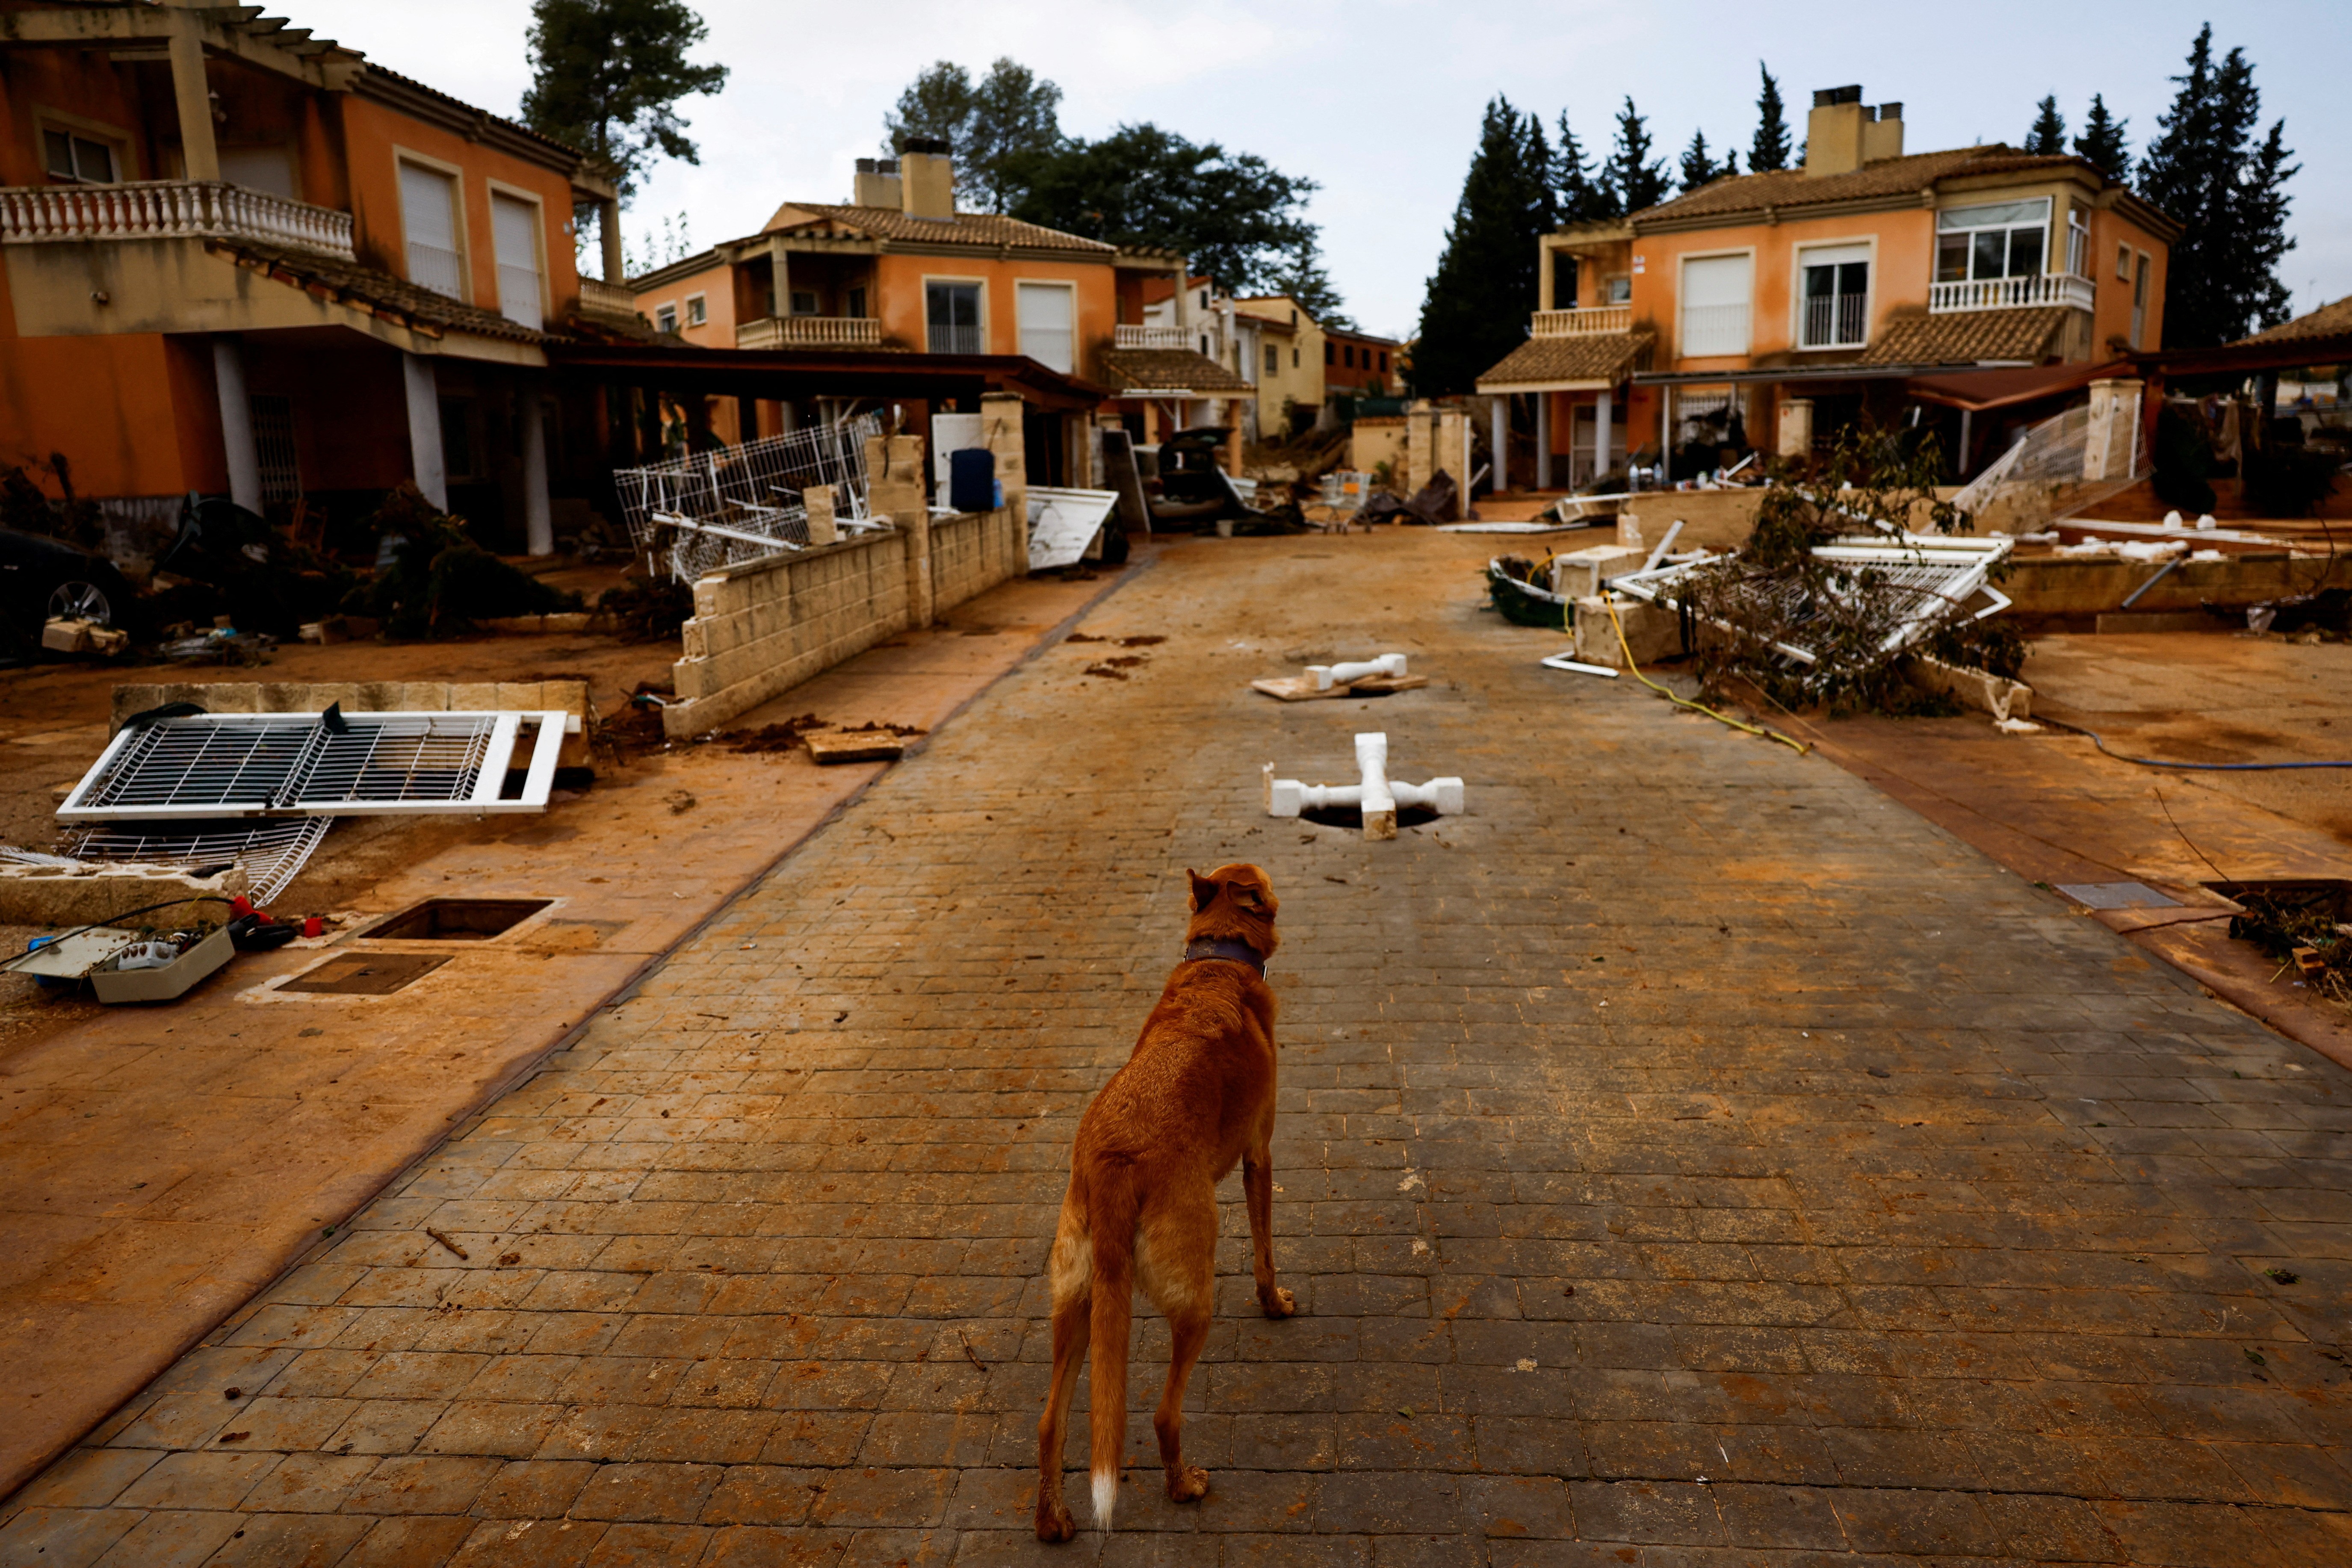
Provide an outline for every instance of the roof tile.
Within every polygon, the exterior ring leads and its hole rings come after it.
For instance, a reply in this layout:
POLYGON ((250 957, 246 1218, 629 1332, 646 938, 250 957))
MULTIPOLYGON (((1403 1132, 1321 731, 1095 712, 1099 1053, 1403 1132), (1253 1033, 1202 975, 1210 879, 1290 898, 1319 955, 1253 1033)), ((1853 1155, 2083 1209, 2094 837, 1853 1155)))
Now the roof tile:
POLYGON ((1478 378, 1478 386, 1537 385, 1576 381, 1616 381, 1636 367, 1654 343, 1653 334, 1643 331, 1531 338, 1478 378))
POLYGON ((1993 360, 2039 363, 2055 353, 2068 310, 2053 307, 1899 315, 1892 317, 1857 360, 1863 365, 1921 365, 1971 364, 1993 360))
POLYGON ((1218 395, 1253 393, 1254 385, 1208 357, 1192 350, 1110 349, 1102 351, 1098 358, 1106 382, 1122 392, 1184 391, 1218 395))
POLYGON ((530 343, 545 342, 554 334, 524 326, 496 312, 445 296, 375 268, 315 253, 238 239, 208 239, 207 247, 295 288, 319 285, 344 300, 375 310, 390 311, 429 328, 530 343))
POLYGON ((2088 163, 2072 156, 2028 154, 2000 143, 1885 159, 1838 174, 1814 176, 1798 168, 1724 178, 1633 216, 1637 228, 1657 221, 1764 211, 1786 212, 1809 206, 1914 194, 1930 189, 1940 180, 1965 175, 2034 172, 2088 163))
MULTIPOLYGON (((915 216, 895 208, 793 202, 786 206, 863 233, 887 239, 995 247, 1006 246, 1079 251, 1108 257, 1117 247, 1000 215, 960 212, 951 218, 915 216)), ((772 224, 769 233, 802 226, 801 223, 772 224)))

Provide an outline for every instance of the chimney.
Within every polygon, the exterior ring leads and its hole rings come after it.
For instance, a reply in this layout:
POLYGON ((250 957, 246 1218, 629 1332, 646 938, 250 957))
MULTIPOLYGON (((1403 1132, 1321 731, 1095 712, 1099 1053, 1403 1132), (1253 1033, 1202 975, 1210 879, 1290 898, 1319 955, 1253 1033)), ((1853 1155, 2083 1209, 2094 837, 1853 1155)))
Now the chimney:
POLYGON ((915 137, 902 144, 899 163, 902 210, 910 216, 946 219, 955 216, 953 168, 950 144, 942 140, 915 137))
POLYGON ((864 207, 899 208, 902 203, 901 182, 898 160, 861 158, 856 160, 853 205, 864 207))
POLYGON ((1869 112, 1861 102, 1863 89, 1858 84, 1815 91, 1808 124, 1805 172, 1811 177, 1841 174, 1859 168, 1864 161, 1864 127, 1869 112))
POLYGON ((1864 164, 1904 156, 1904 130, 1902 117, 1902 105, 1899 101, 1882 104, 1876 108, 1874 118, 1866 118, 1863 128, 1862 158, 1864 164))

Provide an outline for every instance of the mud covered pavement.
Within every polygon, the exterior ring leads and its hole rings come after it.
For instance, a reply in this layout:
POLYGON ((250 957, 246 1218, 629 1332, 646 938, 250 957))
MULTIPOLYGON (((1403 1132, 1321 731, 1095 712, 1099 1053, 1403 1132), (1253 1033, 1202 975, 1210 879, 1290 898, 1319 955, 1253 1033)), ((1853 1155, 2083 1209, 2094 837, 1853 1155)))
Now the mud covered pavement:
POLYGON ((1480 541, 1413 534, 1180 543, 1086 623, 1093 637, 1165 636, 1105 679, 1099 645, 1063 646, 1001 681, 520 1087, 6 1505, 0 1563, 631 1563, 1719 1564, 1916 1561, 2312 1564, 2352 1559, 2346 1361, 2352 1075, 2275 1036, 1833 765, 1672 711, 1636 688, 1538 668, 1562 640, 1477 614, 1480 541), (1042 1268, 1076 1114, 1124 1054, 1180 946, 1188 866, 1260 862, 1282 896, 1283 1089, 1276 1155, 1276 1264, 1302 1314, 1268 1323, 1251 1300, 1238 1175, 1228 1183, 1218 1326, 1192 1386, 1186 1456, 1212 1471, 1203 1502, 1164 1502, 1148 1421, 1167 1337, 1140 1313, 1119 1530, 1048 1549, 1028 1536, 1035 1431, 1049 1351, 1042 1268), (1472 813, 1384 843, 1261 816, 1259 765, 1310 781, 1351 778, 1351 734, 1385 730, 1395 776, 1464 775, 1472 813), (1269 702, 1247 679, 1396 647, 1433 684, 1375 702, 1269 702))

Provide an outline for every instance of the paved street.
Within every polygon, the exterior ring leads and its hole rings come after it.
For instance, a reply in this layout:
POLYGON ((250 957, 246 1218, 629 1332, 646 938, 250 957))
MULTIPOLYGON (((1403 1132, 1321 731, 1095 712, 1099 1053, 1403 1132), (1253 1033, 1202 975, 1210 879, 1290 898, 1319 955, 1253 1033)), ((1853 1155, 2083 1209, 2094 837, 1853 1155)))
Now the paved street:
POLYGON ((1537 668, 1561 640, 1476 613, 1486 540, 1403 533, 1181 543, 1092 615, 1085 634, 1166 642, 1063 644, 1000 682, 506 1099, 5 1506, 0 1564, 699 1564, 1664 1565, 2056 1563, 2304 1566, 2352 1561, 2346 1319, 2352 1310, 2352 1075, 2270 1032, 1832 765, 1672 710, 1637 687, 1537 668), (1259 862, 1284 900, 1276 1262, 1302 1314, 1268 1323, 1251 1299, 1238 1172, 1227 1184, 1219 1322, 1192 1390, 1186 1456, 1212 1471, 1202 1503, 1163 1500, 1149 1421, 1167 1336, 1139 1308, 1119 1530, 1048 1549, 1029 1537, 1035 1427, 1050 1356, 1042 1267, 1078 1111, 1124 1055, 1181 942, 1187 867, 1259 862), (1259 771, 1343 783, 1357 729, 1385 729, 1397 776, 1464 775, 1472 813, 1384 843, 1262 816, 1259 771), (1245 689, 1295 650, 1346 655, 1403 647, 1433 685, 1384 700, 1277 704, 1245 689))

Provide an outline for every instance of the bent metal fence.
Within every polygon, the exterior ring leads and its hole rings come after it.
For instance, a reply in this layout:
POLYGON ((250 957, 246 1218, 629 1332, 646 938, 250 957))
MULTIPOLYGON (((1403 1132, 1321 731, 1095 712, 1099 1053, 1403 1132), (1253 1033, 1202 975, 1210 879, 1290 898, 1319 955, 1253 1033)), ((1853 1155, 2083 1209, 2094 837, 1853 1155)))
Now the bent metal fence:
POLYGON ((720 567, 806 547, 810 540, 804 493, 830 486, 840 523, 854 530, 868 517, 866 441, 883 433, 879 416, 867 415, 614 472, 614 483, 635 549, 651 575, 691 581, 720 567))

